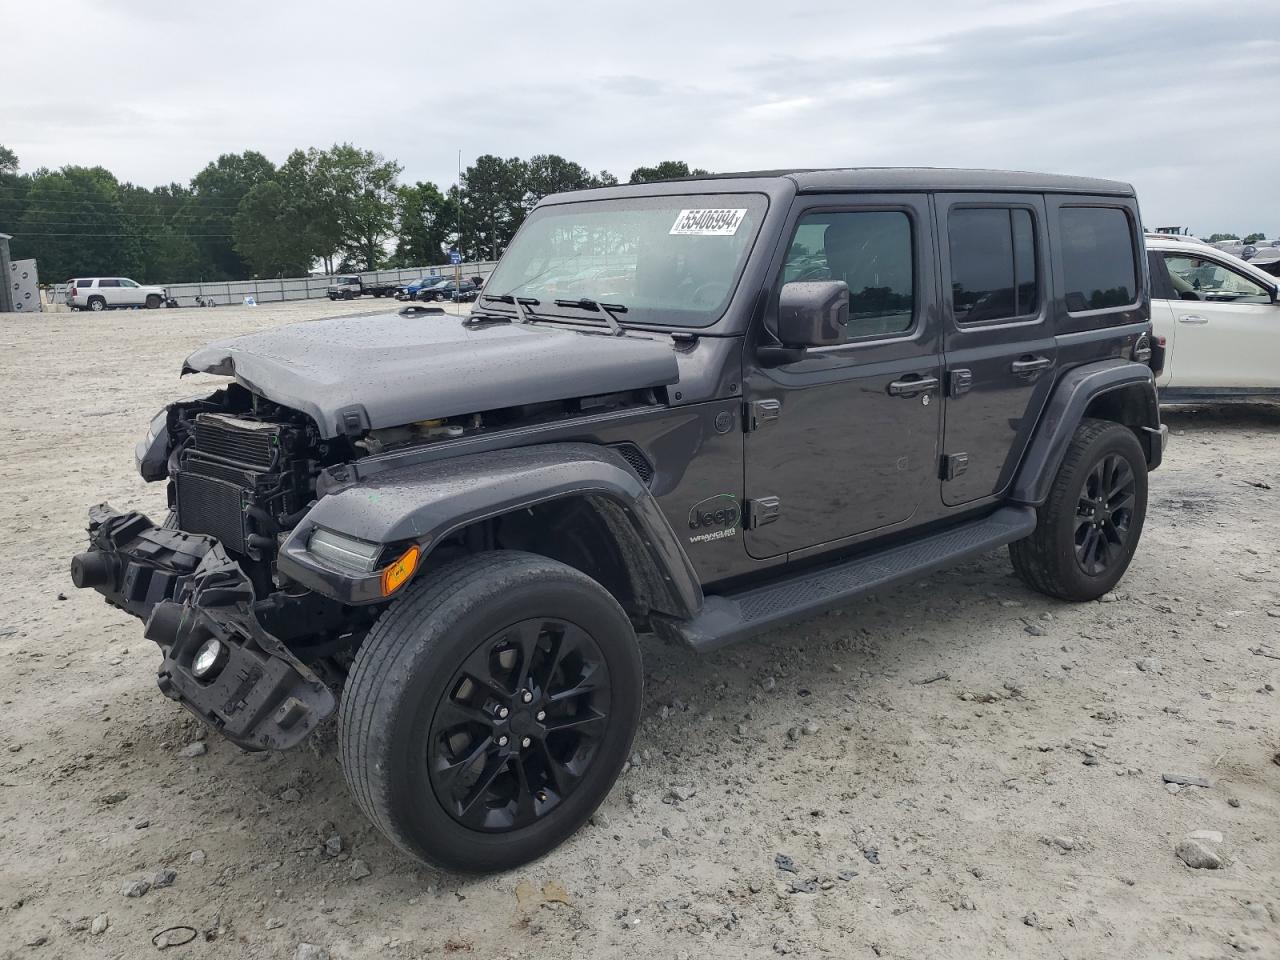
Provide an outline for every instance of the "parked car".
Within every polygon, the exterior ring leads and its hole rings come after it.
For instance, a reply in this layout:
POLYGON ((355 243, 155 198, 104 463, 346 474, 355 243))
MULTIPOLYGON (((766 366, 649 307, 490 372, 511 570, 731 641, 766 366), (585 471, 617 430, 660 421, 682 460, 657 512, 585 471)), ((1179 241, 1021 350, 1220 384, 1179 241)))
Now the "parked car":
POLYGON ((370 295, 379 298, 396 295, 397 289, 396 285, 391 283, 367 282, 359 275, 339 276, 327 287, 327 296, 332 302, 341 299, 352 299, 366 295, 370 295))
POLYGON ((1164 371, 1158 381, 1162 403, 1213 402, 1280 397, 1280 280, 1260 268, 1211 245, 1185 238, 1149 234, 1146 238, 1152 290, 1152 319, 1155 335, 1163 341, 1166 352, 1164 371))
POLYGON ((478 291, 474 283, 468 279, 463 279, 459 282, 449 279, 443 279, 420 290, 417 299, 436 301, 471 301, 475 299, 478 291))
POLYGON ((404 300, 416 300, 421 290, 425 288, 440 282, 443 278, 436 276, 425 276, 407 284, 400 286, 397 292, 397 299, 404 300))
POLYGON ((155 309, 165 305, 170 299, 164 287, 143 285, 124 277, 80 278, 68 281, 67 302, 73 310, 86 310, 97 311, 127 307, 143 307, 155 309))
POLYGON ((158 685, 219 734, 248 749, 293 748, 336 711, 341 764, 359 807, 400 850, 456 871, 503 871, 545 854, 581 826, 609 791, 629 755, 642 709, 640 632, 710 651, 1007 545, 1014 570, 1033 589, 1062 600, 1091 601, 1115 589, 1136 551, 1146 515, 1148 471, 1160 466, 1168 431, 1160 424, 1138 203, 1128 184, 1095 179, 988 171, 850 169, 671 181, 547 196, 523 222, 471 316, 414 317, 425 308, 280 326, 211 344, 187 357, 183 370, 227 377, 221 390, 159 411, 135 453, 144 480, 167 482, 170 514, 158 522, 102 504, 89 511, 89 548, 71 561, 73 581, 141 620, 162 654, 158 685), (549 298, 543 280, 587 258, 628 270, 630 301, 601 300, 618 275, 575 279, 574 299, 549 298))

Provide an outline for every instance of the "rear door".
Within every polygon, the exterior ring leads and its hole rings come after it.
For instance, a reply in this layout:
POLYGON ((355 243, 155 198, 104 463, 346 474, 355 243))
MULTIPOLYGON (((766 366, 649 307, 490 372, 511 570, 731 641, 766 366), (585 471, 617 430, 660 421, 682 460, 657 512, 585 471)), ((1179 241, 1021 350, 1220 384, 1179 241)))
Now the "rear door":
POLYGON ((942 465, 942 500, 952 507, 997 494, 1007 486, 1053 384, 1057 355, 1047 283, 1047 229, 1043 197, 1035 194, 949 194, 936 196, 939 245, 942 260, 946 402, 942 465))
POLYGON ((119 278, 99 278, 97 282, 97 288, 96 292, 100 294, 108 307, 124 306, 123 293, 119 278))
POLYGON ((1271 389, 1280 387, 1280 309, 1275 302, 1273 290, 1224 261, 1196 252, 1164 251, 1162 255, 1178 299, 1168 302, 1177 328, 1171 384, 1173 388, 1271 389))
POLYGON ((783 282, 836 279, 849 284, 851 308, 846 343, 809 349, 801 359, 772 367, 756 362, 754 341, 747 346, 744 392, 748 412, 745 444, 748 554, 763 559, 813 547, 826 548, 873 531, 888 531, 909 521, 922 502, 937 502, 940 348, 931 221, 926 195, 801 196, 792 210, 786 245, 777 252, 764 327, 776 324, 778 297, 783 282))

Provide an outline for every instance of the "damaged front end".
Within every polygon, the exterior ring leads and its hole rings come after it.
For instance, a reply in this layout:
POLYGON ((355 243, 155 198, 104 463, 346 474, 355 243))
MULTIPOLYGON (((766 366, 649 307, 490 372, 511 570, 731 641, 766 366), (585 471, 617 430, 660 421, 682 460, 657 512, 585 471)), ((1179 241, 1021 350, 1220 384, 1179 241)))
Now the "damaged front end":
POLYGON ((90 509, 89 550, 72 558, 72 578, 77 587, 97 589, 111 604, 145 621, 145 636, 158 644, 164 656, 157 675, 159 688, 233 742, 249 750, 286 749, 297 744, 336 710, 336 698, 323 679, 262 624, 293 618, 288 597, 259 599, 252 580, 214 537, 157 526, 139 512, 120 513, 103 504, 90 509))

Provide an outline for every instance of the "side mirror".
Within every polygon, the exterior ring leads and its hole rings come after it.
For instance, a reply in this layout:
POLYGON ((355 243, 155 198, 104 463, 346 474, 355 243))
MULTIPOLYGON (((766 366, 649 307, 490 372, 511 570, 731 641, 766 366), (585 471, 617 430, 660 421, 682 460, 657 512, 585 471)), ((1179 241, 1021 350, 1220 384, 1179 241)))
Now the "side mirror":
POLYGON ((841 343, 846 340, 849 321, 850 300, 848 285, 842 281, 797 281, 783 285, 780 294, 777 335, 784 347, 801 348, 823 346, 841 343))

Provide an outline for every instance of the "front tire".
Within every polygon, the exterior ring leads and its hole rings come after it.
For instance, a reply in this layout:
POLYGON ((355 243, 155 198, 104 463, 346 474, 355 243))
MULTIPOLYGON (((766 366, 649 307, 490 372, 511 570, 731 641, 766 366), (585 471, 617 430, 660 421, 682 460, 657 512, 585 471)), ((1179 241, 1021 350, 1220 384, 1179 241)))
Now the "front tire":
POLYGON ((159 309, 163 302, 161 296, 152 294, 147 296, 146 299, 145 304, 148 309, 159 309))
POLYGON ((1134 432, 1123 424, 1086 418, 1076 430, 1046 501, 1039 509, 1037 528, 1030 536, 1009 546, 1013 568, 1029 587, 1061 599, 1079 601, 1093 600, 1112 590, 1127 570, 1139 541, 1145 519, 1148 490, 1146 457, 1134 432))
POLYGON ((392 842, 409 854, 446 869, 472 873, 507 870, 544 855, 576 831, 606 796, 627 757, 639 719, 643 671, 634 632, 622 608, 600 584, 573 568, 541 556, 497 550, 452 562, 412 585, 379 619, 359 650, 345 690, 339 718, 341 759, 350 788, 361 808, 392 842))

